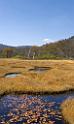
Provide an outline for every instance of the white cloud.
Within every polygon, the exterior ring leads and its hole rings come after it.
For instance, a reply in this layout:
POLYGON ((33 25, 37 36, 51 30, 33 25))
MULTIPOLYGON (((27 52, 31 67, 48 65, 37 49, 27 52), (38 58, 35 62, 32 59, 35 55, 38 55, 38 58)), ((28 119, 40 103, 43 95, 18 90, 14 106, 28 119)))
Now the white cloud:
POLYGON ((44 38, 42 41, 43 43, 47 43, 54 42, 54 40, 48 38, 44 38))

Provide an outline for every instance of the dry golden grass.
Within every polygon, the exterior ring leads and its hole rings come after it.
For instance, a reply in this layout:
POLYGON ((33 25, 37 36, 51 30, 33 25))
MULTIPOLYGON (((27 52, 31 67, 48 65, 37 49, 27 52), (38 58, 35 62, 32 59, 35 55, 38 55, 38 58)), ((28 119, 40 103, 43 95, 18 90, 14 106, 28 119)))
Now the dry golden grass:
POLYGON ((48 93, 57 92, 71 90, 73 90, 74 88, 74 61, 72 60, 27 60, 11 59, 0 59, 0 94, 2 94, 6 92, 22 91, 23 92, 29 91, 32 92, 50 92, 48 93), (33 68, 34 66, 45 67, 50 67, 52 68, 48 70, 41 73, 38 73, 29 71, 29 69, 33 68), (20 72, 21 74, 21 75, 14 78, 5 78, 4 75, 8 73, 12 73, 13 72, 20 72))
POLYGON ((68 98, 67 100, 63 102, 61 107, 62 109, 62 113, 66 122, 70 124, 74 124, 74 98, 68 98))

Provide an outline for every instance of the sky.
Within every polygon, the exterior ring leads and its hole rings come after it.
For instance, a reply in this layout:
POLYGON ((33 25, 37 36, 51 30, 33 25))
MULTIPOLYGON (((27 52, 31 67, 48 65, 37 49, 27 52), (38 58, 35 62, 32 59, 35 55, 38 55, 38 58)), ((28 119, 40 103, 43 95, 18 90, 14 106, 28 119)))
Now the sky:
POLYGON ((67 38, 74 35, 74 0, 0 0, 0 43, 8 45, 16 46, 29 45, 40 45, 51 42, 66 38, 67 38))

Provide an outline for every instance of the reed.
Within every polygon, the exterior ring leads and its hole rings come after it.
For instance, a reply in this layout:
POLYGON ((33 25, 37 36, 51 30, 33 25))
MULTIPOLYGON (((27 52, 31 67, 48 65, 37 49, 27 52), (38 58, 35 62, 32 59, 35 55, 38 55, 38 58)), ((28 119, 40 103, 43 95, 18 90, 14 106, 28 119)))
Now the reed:
POLYGON ((61 106, 63 116, 67 124, 74 124, 74 98, 69 98, 63 102, 61 106))

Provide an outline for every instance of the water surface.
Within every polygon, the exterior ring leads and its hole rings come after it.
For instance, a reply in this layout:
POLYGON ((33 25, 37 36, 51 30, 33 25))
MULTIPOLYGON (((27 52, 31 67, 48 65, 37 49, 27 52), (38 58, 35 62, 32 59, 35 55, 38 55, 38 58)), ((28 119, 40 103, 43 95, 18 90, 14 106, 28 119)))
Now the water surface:
POLYGON ((33 68, 29 69, 29 71, 33 71, 39 73, 41 73, 49 70, 53 68, 49 67, 40 67, 36 66, 33 68))
POLYGON ((38 96, 32 95, 9 95, 5 96, 0 99, 0 124, 2 123, 5 124, 64 124, 64 122, 61 112, 61 110, 60 106, 63 101, 67 98, 70 97, 74 97, 74 93, 70 93, 72 94, 57 95, 53 96, 54 95, 41 95, 43 96, 39 95, 38 96))
POLYGON ((5 78, 12 78, 16 77, 20 75, 20 73, 9 73, 5 75, 5 78))

